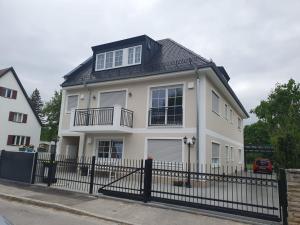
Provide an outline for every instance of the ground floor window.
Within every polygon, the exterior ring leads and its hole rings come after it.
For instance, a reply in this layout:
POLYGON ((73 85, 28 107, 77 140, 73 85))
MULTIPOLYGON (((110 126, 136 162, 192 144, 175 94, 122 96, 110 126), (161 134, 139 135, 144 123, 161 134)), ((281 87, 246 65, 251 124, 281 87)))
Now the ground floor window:
POLYGON ((27 147, 30 143, 30 137, 25 136, 13 135, 8 135, 7 144, 8 145, 14 145, 18 146, 27 145, 27 147))
POLYGON ((148 151, 148 157, 152 157, 151 158, 156 161, 169 162, 182 162, 182 140, 180 139, 148 139, 147 147, 148 151))
POLYGON ((216 143, 213 142, 212 145, 212 165, 214 166, 218 166, 220 163, 220 144, 216 143))
POLYGON ((242 150, 240 149, 238 149, 238 153, 239 163, 242 163, 242 150))
POLYGON ((123 140, 115 139, 101 139, 96 141, 96 153, 99 158, 106 158, 121 159, 123 155, 123 140))

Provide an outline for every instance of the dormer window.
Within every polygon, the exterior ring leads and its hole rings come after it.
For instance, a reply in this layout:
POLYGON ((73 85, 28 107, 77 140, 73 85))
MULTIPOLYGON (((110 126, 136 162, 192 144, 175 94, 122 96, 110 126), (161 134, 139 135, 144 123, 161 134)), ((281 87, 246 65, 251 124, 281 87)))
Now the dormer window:
POLYGON ((103 70, 116 68, 140 64, 141 63, 142 51, 142 46, 140 45, 138 46, 130 47, 128 48, 120 49, 113 51, 106 52, 100 53, 96 55, 95 70, 95 71, 99 71, 103 70))

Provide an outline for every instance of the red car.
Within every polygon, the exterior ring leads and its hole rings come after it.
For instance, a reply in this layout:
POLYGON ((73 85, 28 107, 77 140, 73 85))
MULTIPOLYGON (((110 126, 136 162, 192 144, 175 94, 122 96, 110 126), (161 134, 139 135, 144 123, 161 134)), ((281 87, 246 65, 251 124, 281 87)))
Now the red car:
POLYGON ((272 173, 273 168, 272 166, 272 162, 268 159, 259 158, 257 159, 253 162, 253 172, 256 173, 272 173))

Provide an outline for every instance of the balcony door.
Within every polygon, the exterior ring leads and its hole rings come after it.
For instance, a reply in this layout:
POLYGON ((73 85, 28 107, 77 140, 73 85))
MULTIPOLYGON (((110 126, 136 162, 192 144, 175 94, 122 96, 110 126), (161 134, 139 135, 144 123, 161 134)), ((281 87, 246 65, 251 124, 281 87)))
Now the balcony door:
POLYGON ((183 117, 183 110, 182 106, 183 100, 183 88, 182 84, 177 86, 164 87, 152 88, 151 91, 151 99, 150 104, 151 102, 149 113, 149 126, 153 126, 176 125, 182 125, 183 117))
POLYGON ((104 92, 100 93, 100 108, 105 107, 112 107, 115 105, 119 105, 124 108, 126 108, 126 91, 124 90, 125 91, 120 91, 104 92))

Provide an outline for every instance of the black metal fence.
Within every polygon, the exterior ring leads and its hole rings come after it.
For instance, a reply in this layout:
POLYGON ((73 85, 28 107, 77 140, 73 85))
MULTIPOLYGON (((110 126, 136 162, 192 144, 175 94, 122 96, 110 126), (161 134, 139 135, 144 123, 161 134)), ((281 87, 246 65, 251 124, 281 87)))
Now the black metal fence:
POLYGON ((209 165, 205 166, 199 166, 195 164, 191 164, 189 173, 187 164, 162 162, 158 163, 153 163, 151 159, 146 160, 106 159, 101 159, 94 157, 84 157, 76 159, 72 159, 61 155, 39 154, 37 161, 36 172, 36 183, 43 183, 49 186, 94 194, 102 193, 103 194, 141 200, 145 202, 150 201, 157 201, 186 206, 218 211, 276 221, 280 221, 283 200, 279 201, 279 194, 287 190, 283 189, 284 185, 276 174, 255 174, 251 172, 245 172, 243 168, 224 166, 218 167, 209 165))

